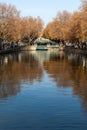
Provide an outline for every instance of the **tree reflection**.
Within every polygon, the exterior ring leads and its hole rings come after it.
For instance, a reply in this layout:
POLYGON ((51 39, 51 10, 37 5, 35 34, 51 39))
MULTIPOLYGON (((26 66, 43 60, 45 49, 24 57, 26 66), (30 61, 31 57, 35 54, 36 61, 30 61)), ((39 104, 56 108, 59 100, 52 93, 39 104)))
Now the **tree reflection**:
POLYGON ((40 83, 43 73, 43 71, 37 60, 35 60, 33 55, 26 53, 18 53, 20 54, 16 54, 3 56, 0 57, 0 97, 6 97, 8 96, 18 94, 16 93, 20 92, 21 88, 21 82, 23 81, 27 82, 28 81, 32 84, 34 80, 38 80, 40 83))
POLYGON ((0 98, 2 98, 7 97, 11 95, 15 95, 21 91, 21 84, 25 82, 25 83, 27 82, 30 84, 32 84, 37 81, 40 82, 41 82, 44 70, 45 71, 46 71, 53 80, 55 82, 56 82, 57 87, 64 87, 64 88, 68 87, 72 87, 73 89, 73 95, 80 97, 80 98, 85 109, 87 110, 87 57, 83 55, 70 53, 68 54, 61 51, 55 50, 57 51, 45 51, 23 52, 18 54, 14 54, 10 55, 0 56, 0 98))
POLYGON ((62 55, 62 58, 61 55, 57 54, 56 57, 50 55, 50 57, 49 61, 44 61, 44 68, 47 72, 48 73, 49 73, 56 83, 58 87, 72 87, 73 89, 73 95, 77 95, 78 96, 82 99, 82 103, 87 107, 87 60, 86 56, 76 54, 72 54, 73 53, 65 55, 67 54, 62 55))

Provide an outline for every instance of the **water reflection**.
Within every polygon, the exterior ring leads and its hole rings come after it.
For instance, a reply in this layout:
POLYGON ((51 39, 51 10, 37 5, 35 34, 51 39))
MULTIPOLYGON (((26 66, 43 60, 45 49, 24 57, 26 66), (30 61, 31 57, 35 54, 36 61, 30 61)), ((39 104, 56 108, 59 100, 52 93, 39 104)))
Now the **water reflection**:
POLYGON ((64 87, 62 88, 72 87, 73 91, 73 95, 76 95, 82 99, 82 103, 86 108, 87 104, 87 57, 83 55, 73 54, 74 53, 68 54, 66 54, 63 52, 62 51, 58 52, 58 50, 55 50, 51 51, 39 51, 23 52, 14 54, 4 55, 0 55, 0 98, 4 98, 13 95, 15 95, 21 91, 21 86, 22 82, 28 82, 31 84, 32 84, 36 81, 41 82, 43 78, 44 72, 45 72, 50 76, 48 77, 53 79, 53 82, 55 82, 57 87, 64 87))
POLYGON ((48 73, 51 78, 53 78, 54 82, 56 82, 56 86, 59 87, 67 88, 68 87, 72 87, 73 91, 73 95, 80 97, 81 100, 82 98, 82 103, 85 107, 87 110, 87 56, 79 54, 72 54, 74 53, 67 54, 63 53, 65 52, 59 51, 61 52, 55 51, 50 51, 46 52, 36 52, 35 58, 39 60, 40 63, 43 63, 43 67, 46 72, 48 73))
POLYGON ((27 82, 28 80, 31 85, 34 80, 38 80, 40 83, 41 79, 42 75, 43 75, 43 71, 41 66, 40 66, 38 61, 34 58, 34 56, 28 53, 18 53, 20 54, 15 54, 0 56, 0 97, 6 97, 8 96, 18 94, 16 93, 20 92, 20 88, 21 90, 20 84, 22 84, 22 82, 27 82))
POLYGON ((84 105, 86 110, 87 110, 87 57, 83 55, 77 54, 72 54, 72 53, 68 55, 65 54, 61 56, 63 57, 59 56, 61 55, 56 55, 56 58, 50 57, 49 61, 47 62, 46 60, 44 63, 44 68, 47 72, 48 73, 49 73, 56 83, 57 87, 72 87, 73 91, 73 95, 80 97, 81 100, 83 105, 84 105))

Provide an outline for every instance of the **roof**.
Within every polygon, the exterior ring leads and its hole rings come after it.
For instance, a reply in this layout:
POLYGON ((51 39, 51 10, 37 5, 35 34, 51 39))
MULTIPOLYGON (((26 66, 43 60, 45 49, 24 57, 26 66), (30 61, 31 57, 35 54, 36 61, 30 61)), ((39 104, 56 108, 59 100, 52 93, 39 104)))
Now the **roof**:
POLYGON ((38 38, 34 41, 35 45, 37 43, 45 44, 46 43, 58 44, 57 43, 52 41, 48 39, 42 38, 44 37, 40 37, 38 38))

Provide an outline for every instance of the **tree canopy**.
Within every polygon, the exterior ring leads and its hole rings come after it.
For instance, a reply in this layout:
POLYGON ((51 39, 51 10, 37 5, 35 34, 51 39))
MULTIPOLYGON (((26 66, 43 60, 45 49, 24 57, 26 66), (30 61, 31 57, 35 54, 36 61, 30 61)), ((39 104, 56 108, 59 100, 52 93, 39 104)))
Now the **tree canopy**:
POLYGON ((83 0, 79 9, 78 10, 78 11, 71 13, 67 11, 66 10, 62 12, 58 12, 56 16, 52 21, 53 22, 48 23, 43 32, 43 37, 52 39, 56 40, 60 39, 72 41, 76 41, 74 40, 80 41, 87 40, 87 0, 83 0))
POLYGON ((39 36, 43 36, 45 38, 49 38, 47 39, 58 41, 59 39, 73 41, 80 41, 87 40, 87 0, 83 0, 79 9, 78 10, 78 11, 71 13, 67 11, 58 12, 51 22, 49 22, 43 29, 43 20, 39 17, 33 18, 35 17, 30 16, 24 17, 20 17, 20 11, 16 9, 16 7, 12 5, 3 3, 0 3, 0 38, 6 41, 13 41, 15 42, 20 40, 23 41, 31 42, 38 38, 39 36))
POLYGON ((40 34, 43 28, 43 22, 41 18, 40 17, 34 18, 32 16, 26 17, 20 17, 20 11, 17 10, 15 6, 6 4, 4 3, 0 3, 0 38, 1 38, 6 41, 13 41, 15 42, 19 40, 24 40, 28 41, 28 42, 33 40, 38 37, 39 37, 40 34))

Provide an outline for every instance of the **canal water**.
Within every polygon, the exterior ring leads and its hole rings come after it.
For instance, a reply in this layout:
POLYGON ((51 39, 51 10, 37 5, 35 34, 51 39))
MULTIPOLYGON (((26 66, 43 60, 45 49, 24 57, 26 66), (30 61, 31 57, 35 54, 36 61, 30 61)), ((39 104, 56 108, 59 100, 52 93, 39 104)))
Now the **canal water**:
POLYGON ((53 50, 49 51, 35 51, 16 53, 4 55, 0 55, 0 130, 87 130, 87 56, 85 55, 78 54, 72 53, 65 53, 61 51, 56 50, 53 50))

